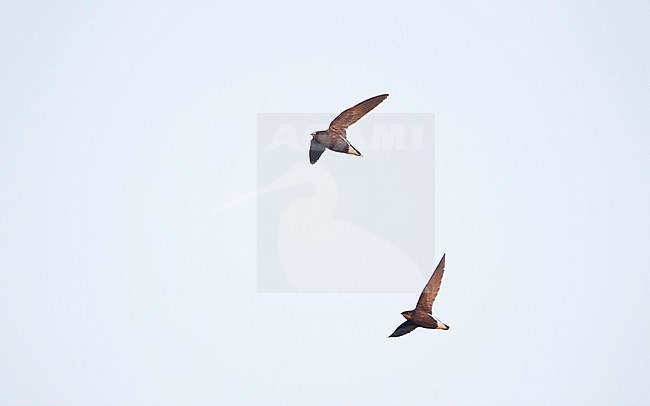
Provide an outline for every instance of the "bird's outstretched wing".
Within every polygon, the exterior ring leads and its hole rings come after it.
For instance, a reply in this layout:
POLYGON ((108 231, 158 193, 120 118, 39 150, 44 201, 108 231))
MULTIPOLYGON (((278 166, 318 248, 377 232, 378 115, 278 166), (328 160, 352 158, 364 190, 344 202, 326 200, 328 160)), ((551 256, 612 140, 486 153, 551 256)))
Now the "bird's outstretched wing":
POLYGON ((443 256, 431 277, 420 296, 416 306, 416 310, 424 311, 431 314, 432 312, 432 306, 440 288, 445 266, 445 256, 443 253, 443 256))
POLYGON ((389 96, 387 93, 370 98, 342 112, 330 123, 328 131, 345 136, 345 129, 356 122, 366 114, 373 109, 389 96))
POLYGON ((325 146, 324 146, 315 139, 312 138, 310 148, 309 155, 311 164, 315 164, 325 150, 325 146))
POLYGON ((397 328, 389 337, 398 337, 409 333, 419 326, 408 320, 407 320, 399 326, 397 328))

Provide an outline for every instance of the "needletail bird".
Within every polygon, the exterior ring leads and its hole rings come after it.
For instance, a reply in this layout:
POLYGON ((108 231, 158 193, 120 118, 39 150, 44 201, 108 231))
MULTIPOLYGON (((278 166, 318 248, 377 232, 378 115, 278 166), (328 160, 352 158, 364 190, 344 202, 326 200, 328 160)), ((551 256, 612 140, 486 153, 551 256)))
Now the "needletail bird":
POLYGON ((439 291, 445 267, 445 254, 442 258, 421 294, 414 310, 401 312, 406 321, 397 328, 389 337, 398 337, 409 333, 418 327, 430 329, 437 329, 448 330, 449 326, 446 325, 432 315, 433 311, 433 303, 439 291))
POLYGON ((340 113, 330 124, 328 130, 316 131, 311 134, 312 137, 309 154, 311 164, 315 164, 326 149, 334 151, 358 156, 362 156, 360 152, 348 142, 346 131, 348 127, 356 122, 387 98, 389 94, 382 94, 366 100, 340 113))

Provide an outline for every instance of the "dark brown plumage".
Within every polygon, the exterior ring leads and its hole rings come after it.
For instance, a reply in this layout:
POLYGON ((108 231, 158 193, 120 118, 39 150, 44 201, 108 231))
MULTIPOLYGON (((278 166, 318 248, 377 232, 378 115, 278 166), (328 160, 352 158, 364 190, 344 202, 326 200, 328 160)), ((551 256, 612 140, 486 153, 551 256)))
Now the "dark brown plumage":
POLYGON ((414 310, 401 312, 403 316, 408 320, 402 324, 388 337, 398 337, 409 333, 418 327, 447 330, 450 328, 432 315, 432 309, 433 303, 439 291, 445 267, 445 254, 443 256, 421 294, 414 310))
POLYGON ((326 149, 338 152, 361 156, 361 153, 348 142, 346 133, 346 129, 357 121, 387 98, 389 94, 383 94, 366 100, 340 113, 330 124, 328 130, 318 131, 311 134, 312 138, 311 142, 309 155, 311 164, 315 163, 326 149))

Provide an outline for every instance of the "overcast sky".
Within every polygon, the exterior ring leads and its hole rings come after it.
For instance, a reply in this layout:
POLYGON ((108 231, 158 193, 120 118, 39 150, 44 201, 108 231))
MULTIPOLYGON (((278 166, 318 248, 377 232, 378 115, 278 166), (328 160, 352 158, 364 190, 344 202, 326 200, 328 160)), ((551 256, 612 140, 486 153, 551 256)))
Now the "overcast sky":
MULTIPOLYGON (((650 249, 650 55, 649 1, 603 2, 319 2, 170 2, 165 0, 134 2, 0 2, 0 403, 4 405, 407 404, 470 405, 639 405, 650 400, 650 249), (414 291, 401 293, 257 293, 257 113, 334 113, 381 92, 391 95, 379 108, 382 113, 428 113, 435 114, 435 245, 429 254, 432 271, 442 253, 447 253, 447 268, 434 313, 452 328, 448 331, 417 330, 396 340, 386 338, 403 319, 399 313, 413 308, 426 275, 414 291)), ((339 176, 373 160, 326 152, 317 164, 339 176)), ((306 160, 309 135, 305 133, 305 150, 298 153, 306 160)))

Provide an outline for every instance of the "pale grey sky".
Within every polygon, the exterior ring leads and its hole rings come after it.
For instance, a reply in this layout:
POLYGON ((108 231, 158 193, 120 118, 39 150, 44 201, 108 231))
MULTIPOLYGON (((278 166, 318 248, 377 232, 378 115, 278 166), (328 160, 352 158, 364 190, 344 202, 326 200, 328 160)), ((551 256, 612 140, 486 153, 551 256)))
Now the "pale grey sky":
POLYGON ((649 3, 644 1, 608 2, 388 2, 268 3, 162 2, 1 2, 0 7, 0 322, 0 403, 4 405, 348 404, 531 405, 639 405, 650 400, 650 274, 650 146, 649 3), (385 339, 403 319, 399 312, 413 308, 418 294, 261 294, 256 292, 256 200, 240 198, 256 191, 257 113, 334 113, 368 97, 385 92, 392 94, 381 106, 383 113, 434 113, 436 118, 435 252, 431 252, 431 269, 446 251, 447 269, 434 312, 451 328, 448 332, 419 330, 398 339, 385 339))

